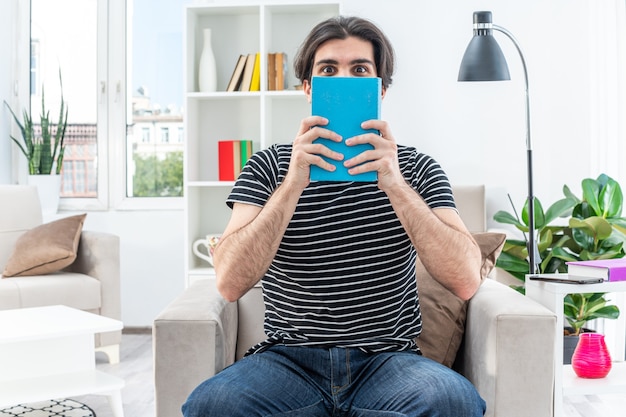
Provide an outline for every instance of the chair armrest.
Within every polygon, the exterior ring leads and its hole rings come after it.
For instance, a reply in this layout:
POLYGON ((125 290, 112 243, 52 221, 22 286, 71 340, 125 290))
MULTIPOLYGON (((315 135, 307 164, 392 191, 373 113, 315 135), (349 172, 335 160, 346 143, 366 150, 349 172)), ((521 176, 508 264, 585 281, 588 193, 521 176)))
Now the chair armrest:
POLYGON ((556 316, 548 309, 508 287, 491 279, 487 279, 469 303, 468 307, 464 343, 459 360, 460 370, 476 387, 487 404, 486 416, 527 417, 551 417, 553 413, 554 349, 556 330, 556 316))
POLYGON ((212 280, 200 280, 191 285, 156 317, 153 326, 156 417, 168 417, 181 415, 181 407, 194 387, 234 362, 235 354, 238 316, 236 303, 228 303, 219 295, 212 280))
MULTIPOLYGON (((121 321, 121 288, 120 257, 120 238, 116 235, 102 232, 82 230, 76 260, 66 269, 70 271, 84 274, 99 280, 101 286, 100 315, 121 321)), ((121 341, 121 331, 116 331, 96 334, 96 347, 119 345, 121 341)))
POLYGON ((108 233, 82 230, 76 260, 66 269, 70 271, 84 274, 99 280, 101 284, 101 315, 119 320, 121 319, 120 261, 120 241, 118 236, 108 233))

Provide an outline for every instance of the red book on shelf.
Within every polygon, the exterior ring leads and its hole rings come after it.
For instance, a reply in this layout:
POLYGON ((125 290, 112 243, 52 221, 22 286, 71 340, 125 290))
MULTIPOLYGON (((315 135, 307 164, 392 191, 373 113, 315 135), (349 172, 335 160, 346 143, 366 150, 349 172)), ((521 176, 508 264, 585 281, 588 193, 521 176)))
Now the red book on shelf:
POLYGON ((568 275, 576 276, 602 278, 606 281, 626 281, 626 258, 620 258, 616 259, 595 260, 583 261, 577 261, 567 262, 568 268, 568 275))
POLYGON ((219 176, 219 181, 234 181, 238 173, 235 171, 240 170, 240 153, 238 145, 238 141, 232 140, 218 141, 218 154, 219 176))

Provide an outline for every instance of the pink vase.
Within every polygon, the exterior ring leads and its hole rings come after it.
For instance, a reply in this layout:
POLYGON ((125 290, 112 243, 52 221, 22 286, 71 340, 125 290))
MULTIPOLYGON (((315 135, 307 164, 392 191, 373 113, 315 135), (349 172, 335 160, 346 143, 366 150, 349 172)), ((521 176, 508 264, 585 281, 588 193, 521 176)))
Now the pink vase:
POLYGON ((572 357, 572 367, 577 376, 584 378, 603 378, 608 374, 612 366, 611 358, 604 339, 604 335, 596 333, 581 333, 579 337, 579 341, 572 357))

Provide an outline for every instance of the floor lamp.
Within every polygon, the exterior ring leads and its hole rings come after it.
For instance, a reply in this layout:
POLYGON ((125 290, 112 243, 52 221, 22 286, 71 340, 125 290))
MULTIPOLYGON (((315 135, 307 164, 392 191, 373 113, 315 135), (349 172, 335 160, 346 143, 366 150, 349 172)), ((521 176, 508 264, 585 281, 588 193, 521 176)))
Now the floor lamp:
POLYGON ((537 274, 537 266, 540 261, 536 243, 535 228, 533 181, 533 164, 530 127, 530 106, 527 67, 522 51, 517 41, 509 31, 492 23, 492 13, 487 10, 473 13, 473 31, 474 35, 469 44, 462 59, 458 77, 458 81, 494 81, 511 80, 507 64, 503 54, 497 42, 493 36, 493 30, 504 33, 514 44, 520 56, 524 72, 525 84, 526 112, 526 135, 528 193, 527 197, 529 222, 528 244, 529 264, 529 274, 537 274))

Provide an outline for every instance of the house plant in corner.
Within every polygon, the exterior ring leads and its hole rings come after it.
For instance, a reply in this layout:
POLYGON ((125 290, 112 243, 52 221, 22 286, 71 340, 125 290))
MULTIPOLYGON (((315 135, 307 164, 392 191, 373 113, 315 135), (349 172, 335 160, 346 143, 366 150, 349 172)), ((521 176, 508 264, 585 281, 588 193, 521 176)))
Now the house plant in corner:
MULTIPOLYGON (((621 258, 625 256, 624 245, 626 238, 626 218, 621 217, 623 205, 623 196, 620 185, 613 179, 602 173, 597 179, 586 178, 582 182, 582 198, 576 197, 566 184, 563 188, 564 197, 551 205, 545 212, 539 200, 535 198, 535 224, 538 234, 538 248, 540 255, 539 273, 567 273, 567 261, 621 258)), ((566 329, 564 343, 564 360, 568 364, 578 340, 578 336, 588 321, 600 318, 614 319, 619 316, 618 306, 607 305, 608 301, 603 293, 587 293, 585 294, 568 294, 564 301, 564 315, 572 330, 566 329), (565 351, 567 345, 572 345, 571 351, 565 351)), ((529 269, 526 240, 508 239, 497 261, 496 266, 506 271, 522 282, 519 286, 514 286, 519 292, 524 292, 523 282, 529 269)), ((516 215, 501 210, 494 215, 494 220, 500 223, 513 225, 523 233, 528 233, 528 207, 524 206, 521 219, 516 215)))
POLYGON ((60 194, 60 177, 65 149, 65 133, 67 125, 68 109, 63 97, 61 71, 59 71, 59 80, 61 87, 61 98, 59 114, 56 122, 51 119, 49 110, 45 108, 45 92, 42 85, 42 105, 39 126, 35 123, 32 117, 26 109, 23 110, 22 122, 6 101, 3 102, 9 110, 21 133, 21 141, 12 135, 10 137, 17 145, 26 158, 28 163, 29 184, 36 185, 38 190, 44 214, 56 213, 60 194))

